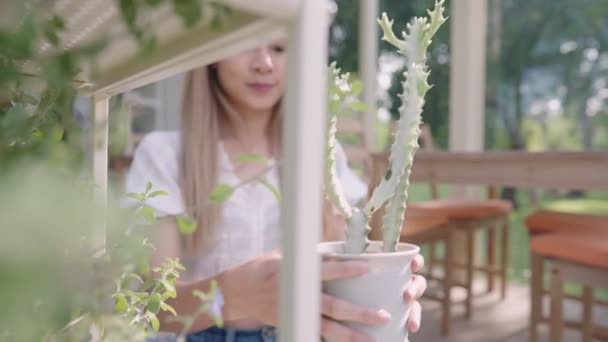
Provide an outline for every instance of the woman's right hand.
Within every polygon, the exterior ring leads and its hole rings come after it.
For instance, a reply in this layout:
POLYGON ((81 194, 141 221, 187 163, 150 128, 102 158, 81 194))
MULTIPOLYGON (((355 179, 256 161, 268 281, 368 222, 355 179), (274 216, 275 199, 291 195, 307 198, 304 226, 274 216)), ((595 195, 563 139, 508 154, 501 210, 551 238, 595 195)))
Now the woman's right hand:
MULTIPOLYGON (((243 319, 255 319, 267 325, 278 326, 278 317, 279 269, 282 258, 281 254, 277 252, 272 252, 245 264, 230 271, 233 278, 230 282, 242 289, 238 301, 239 313, 244 315, 243 319)), ((381 326, 390 322, 390 316, 387 312, 361 307, 322 293, 321 309, 322 317, 321 332, 324 337, 334 342, 359 341, 375 341, 343 325, 339 321, 348 321, 375 326, 381 326)), ((369 271, 369 266, 362 262, 323 261, 321 265, 321 280, 329 280, 361 276, 369 271)), ((225 299, 230 302, 230 297, 225 299)))

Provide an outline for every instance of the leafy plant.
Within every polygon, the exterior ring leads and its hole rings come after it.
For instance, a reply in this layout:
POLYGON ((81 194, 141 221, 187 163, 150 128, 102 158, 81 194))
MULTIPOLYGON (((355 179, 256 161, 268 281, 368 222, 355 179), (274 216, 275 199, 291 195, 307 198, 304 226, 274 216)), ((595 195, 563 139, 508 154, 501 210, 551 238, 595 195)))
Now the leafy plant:
MULTIPOLYGON (((42 0, 34 7, 15 0, 2 5, 2 9, 9 17, 18 19, 0 27, 0 165, 12 165, 19 161, 44 159, 56 166, 80 167, 85 159, 83 146, 87 144, 87 137, 83 132, 85 118, 79 117, 74 111, 74 100, 83 84, 77 77, 85 64, 93 61, 107 47, 110 37, 104 36, 85 45, 66 46, 61 36, 70 29, 68 20, 62 17, 62 13, 53 13, 56 3, 50 0, 42 0), (42 53, 39 47, 46 44, 51 47, 42 53)), ((149 26, 154 24, 141 20, 147 10, 164 4, 170 5, 176 15, 180 17, 187 28, 193 27, 200 21, 204 13, 210 14, 209 26, 211 30, 221 30, 231 11, 225 6, 205 0, 117 0, 121 16, 130 33, 139 43, 140 54, 152 54, 158 48, 157 40, 149 26)))

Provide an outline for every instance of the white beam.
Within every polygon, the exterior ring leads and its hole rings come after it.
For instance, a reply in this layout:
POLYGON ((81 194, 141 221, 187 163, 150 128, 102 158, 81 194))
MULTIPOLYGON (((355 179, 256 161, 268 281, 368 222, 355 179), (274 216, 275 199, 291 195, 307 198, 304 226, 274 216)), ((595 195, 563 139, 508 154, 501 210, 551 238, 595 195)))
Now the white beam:
POLYGON ((329 16, 326 0, 308 0, 303 2, 300 12, 289 30, 288 51, 288 76, 285 117, 283 136, 283 189, 284 193, 281 217, 283 230, 282 247, 284 261, 281 266, 279 336, 281 342, 307 342, 319 340, 319 312, 321 287, 319 272, 319 259, 316 250, 322 228, 320 199, 322 199, 323 162, 326 119, 327 73, 327 43, 329 16))
POLYGON ((92 153, 91 166, 92 179, 94 183, 95 187, 94 191, 97 205, 101 206, 99 213, 94 219, 92 237, 93 250, 97 252, 103 253, 105 248, 106 235, 105 226, 105 211, 107 195, 108 148, 109 114, 109 97, 105 95, 97 95, 92 97, 91 123, 90 127, 91 133, 91 149, 92 153))
POLYGON ((450 43, 451 55, 450 83, 449 144, 450 150, 457 151, 481 151, 484 145, 485 115, 485 72, 487 9, 487 0, 457 0, 451 2, 451 39, 450 43))
POLYGON ((301 1, 295 0, 257 0, 253 1, 249 0, 216 0, 215 2, 223 4, 235 9, 244 11, 263 17, 268 17, 277 20, 287 20, 293 18, 299 7, 301 1))
POLYGON ((377 111, 377 88, 378 38, 378 26, 377 22, 378 12, 378 0, 360 0, 359 31, 360 46, 359 51, 359 73, 364 86, 362 97, 363 102, 369 107, 363 119, 365 126, 365 143, 368 150, 373 151, 375 147, 375 126, 377 111))
MULTIPOLYGON (((193 69, 222 59, 286 36, 286 31, 284 26, 265 20, 253 20, 240 14, 237 18, 232 19, 238 22, 235 29, 219 33, 215 33, 204 27, 194 30, 185 31, 183 35, 158 49, 155 54, 147 58, 129 57, 123 62, 106 69, 98 71, 93 77, 92 93, 102 93, 110 95, 114 95, 188 71, 193 69)), ((108 50, 104 52, 109 55, 122 49, 118 43, 111 47, 113 51, 108 50)))

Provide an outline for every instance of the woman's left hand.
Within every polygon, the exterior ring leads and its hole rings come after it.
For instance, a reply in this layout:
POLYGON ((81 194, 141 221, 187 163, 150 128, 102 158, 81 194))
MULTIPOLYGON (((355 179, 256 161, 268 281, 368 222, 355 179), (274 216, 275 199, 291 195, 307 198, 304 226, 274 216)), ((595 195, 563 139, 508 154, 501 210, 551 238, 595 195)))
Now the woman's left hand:
MULTIPOLYGON (((407 324, 408 331, 416 332, 420 329, 421 321, 421 306, 418 300, 423 294, 427 287, 427 280, 422 276, 413 274, 410 284, 404 292, 404 299, 410 304, 410 312, 407 324)), ((415 273, 421 270, 424 265, 424 259, 422 255, 418 253, 411 264, 412 272, 415 273)))

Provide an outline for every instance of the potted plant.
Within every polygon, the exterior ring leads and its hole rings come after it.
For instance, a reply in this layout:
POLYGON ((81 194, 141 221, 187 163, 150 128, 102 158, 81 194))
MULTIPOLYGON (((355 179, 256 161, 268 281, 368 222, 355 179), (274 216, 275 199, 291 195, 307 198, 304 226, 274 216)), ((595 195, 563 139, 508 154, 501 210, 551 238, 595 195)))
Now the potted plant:
POLYGON ((396 37, 392 28, 392 23, 385 13, 378 21, 384 33, 383 39, 396 47, 406 60, 401 100, 400 115, 390 152, 388 170, 363 208, 352 207, 346 200, 340 183, 335 173, 335 138, 337 115, 345 108, 358 108, 358 103, 353 99, 360 88, 359 84, 349 84, 348 75, 341 75, 334 65, 330 66, 329 80, 330 84, 328 138, 326 168, 326 194, 330 201, 347 220, 347 240, 343 242, 324 242, 319 245, 319 253, 325 258, 339 260, 364 260, 370 263, 371 272, 358 278, 327 281, 322 284, 324 292, 356 304, 385 310, 391 314, 392 319, 385 327, 373 328, 351 323, 351 327, 379 341, 388 342, 409 340, 405 324, 409 308, 402 298, 405 286, 411 277, 410 263, 419 250, 419 246, 399 242, 408 193, 409 179, 414 156, 417 149, 425 94, 431 87, 427 81, 429 71, 426 62, 426 52, 433 36, 445 21, 443 0, 438 0, 427 18, 414 18, 407 26, 407 32, 403 32, 402 40, 396 37), (370 231, 368 223, 372 213, 386 204, 386 210, 382 223, 383 241, 371 241, 367 238, 370 231))

